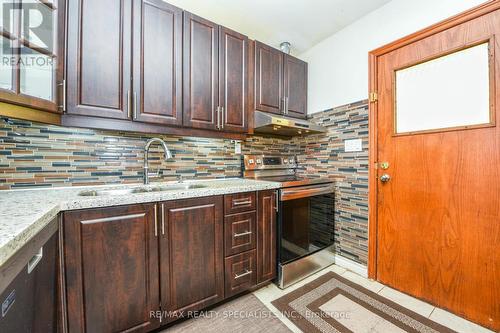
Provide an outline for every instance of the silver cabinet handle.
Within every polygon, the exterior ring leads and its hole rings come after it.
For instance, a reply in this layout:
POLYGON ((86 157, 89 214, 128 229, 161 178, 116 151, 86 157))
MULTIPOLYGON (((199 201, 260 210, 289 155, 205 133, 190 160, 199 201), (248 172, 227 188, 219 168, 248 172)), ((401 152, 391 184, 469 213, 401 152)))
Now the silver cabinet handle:
POLYGON ((254 272, 252 270, 248 271, 250 270, 245 270, 245 273, 239 274, 240 275, 236 274, 235 273, 234 279, 238 279, 251 274, 254 272))
POLYGON ((134 90, 133 97, 134 101, 133 102, 133 118, 134 120, 137 119, 137 95, 135 91, 134 90))
POLYGON ((43 247, 41 247, 37 253, 28 261, 27 271, 29 275, 35 268, 41 260, 43 256, 43 247))
POLYGON ((219 130, 220 128, 220 106, 217 106, 216 111, 216 129, 219 130))
POLYGON ((155 237, 159 236, 158 235, 158 225, 157 227, 158 221, 157 217, 158 213, 157 210, 157 206, 155 203, 154 208, 154 229, 155 237))
POLYGON ((66 80, 64 79, 57 85, 62 86, 62 105, 59 105, 59 109, 60 107, 63 113, 66 111, 66 105, 67 91, 66 80))
POLYGON ((162 235, 166 234, 165 233, 165 208, 163 202, 161 205, 161 223, 162 235))
POLYGON ((289 97, 285 97, 285 114, 288 115, 289 113, 289 97))
POLYGON ((132 118, 132 111, 130 107, 131 101, 131 94, 129 89, 127 92, 127 106, 128 118, 132 118))
POLYGON ((275 193, 275 209, 277 213, 279 210, 279 193, 277 190, 275 193))
POLYGON ((224 108, 222 105, 221 110, 221 118, 220 127, 222 131, 224 128, 224 108))
POLYGON ((246 232, 238 233, 233 234, 233 237, 240 237, 248 235, 251 235, 252 233, 252 231, 244 231, 246 232))
POLYGON ((245 205, 251 204, 252 202, 251 200, 248 200, 244 201, 233 201, 233 204, 234 206, 245 205))

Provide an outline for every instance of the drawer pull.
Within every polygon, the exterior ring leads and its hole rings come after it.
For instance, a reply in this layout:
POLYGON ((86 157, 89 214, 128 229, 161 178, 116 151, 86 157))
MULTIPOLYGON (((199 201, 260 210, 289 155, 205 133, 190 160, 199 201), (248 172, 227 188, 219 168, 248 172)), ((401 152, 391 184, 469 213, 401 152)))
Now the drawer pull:
POLYGON ((253 271, 245 270, 245 273, 239 274, 240 275, 236 274, 235 273, 234 279, 238 279, 251 274, 253 273, 253 271))
POLYGON ((157 205, 154 205, 154 234, 156 238, 158 235, 158 218, 157 205))
POLYGON ((238 233, 233 234, 233 237, 241 237, 249 235, 253 234, 252 233, 252 231, 244 231, 246 232, 238 233))
POLYGON ((245 201, 233 201, 233 205, 236 206, 243 205, 247 205, 252 204, 252 201, 251 200, 247 200, 245 201))

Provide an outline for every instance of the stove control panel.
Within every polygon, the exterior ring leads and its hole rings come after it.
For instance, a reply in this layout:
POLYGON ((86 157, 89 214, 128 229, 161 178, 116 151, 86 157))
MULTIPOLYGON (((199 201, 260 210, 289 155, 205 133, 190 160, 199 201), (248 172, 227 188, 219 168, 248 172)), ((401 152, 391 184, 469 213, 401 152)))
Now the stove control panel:
POLYGON ((244 155, 244 170, 253 170, 258 169, 262 170, 269 169, 292 169, 297 168, 296 157, 292 155, 285 155, 281 156, 273 155, 244 155))

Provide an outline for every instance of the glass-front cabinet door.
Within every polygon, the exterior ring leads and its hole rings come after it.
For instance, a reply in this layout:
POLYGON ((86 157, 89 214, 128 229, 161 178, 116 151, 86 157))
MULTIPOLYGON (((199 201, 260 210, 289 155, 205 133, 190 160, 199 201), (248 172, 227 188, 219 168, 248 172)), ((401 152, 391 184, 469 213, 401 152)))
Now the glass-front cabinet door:
POLYGON ((63 38, 59 23, 63 21, 62 16, 64 12, 63 0, 48 1, 44 0, 0 0, 0 101, 12 103, 52 112, 61 112, 63 107, 59 102, 59 96, 64 88, 62 82, 63 75, 62 70, 62 42, 63 38))

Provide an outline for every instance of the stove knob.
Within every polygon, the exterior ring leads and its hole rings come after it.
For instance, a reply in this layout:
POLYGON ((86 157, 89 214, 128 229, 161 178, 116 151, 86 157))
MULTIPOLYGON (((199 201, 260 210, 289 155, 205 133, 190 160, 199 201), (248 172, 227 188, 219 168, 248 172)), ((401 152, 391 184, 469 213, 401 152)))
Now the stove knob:
POLYGON ((254 160, 253 159, 249 159, 248 162, 250 164, 254 164, 254 160))
POLYGON ((257 164, 261 164, 262 162, 262 160, 261 159, 257 159, 256 162, 257 164))
POLYGON ((288 159, 283 159, 284 164, 288 164, 288 159))

